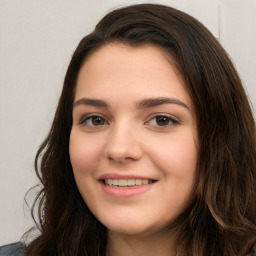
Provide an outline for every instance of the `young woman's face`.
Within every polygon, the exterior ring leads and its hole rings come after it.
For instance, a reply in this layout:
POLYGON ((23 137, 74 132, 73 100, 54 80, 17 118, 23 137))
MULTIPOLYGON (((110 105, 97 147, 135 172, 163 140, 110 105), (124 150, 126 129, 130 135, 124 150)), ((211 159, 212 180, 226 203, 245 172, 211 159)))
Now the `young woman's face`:
POLYGON ((73 108, 73 124, 70 137, 70 157, 77 186, 86 204, 97 219, 111 231, 126 234, 140 234, 157 231, 178 216, 187 206, 191 197, 197 159, 197 136, 193 105, 182 80, 168 56, 162 49, 152 46, 131 47, 120 44, 109 44, 94 52, 86 61, 79 72, 73 108))

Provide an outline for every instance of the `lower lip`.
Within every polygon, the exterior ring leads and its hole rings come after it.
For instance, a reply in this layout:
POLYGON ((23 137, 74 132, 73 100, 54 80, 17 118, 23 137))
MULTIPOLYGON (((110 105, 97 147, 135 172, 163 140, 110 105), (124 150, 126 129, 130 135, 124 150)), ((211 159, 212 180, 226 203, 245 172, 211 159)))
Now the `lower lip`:
POLYGON ((150 190, 156 183, 156 182, 146 185, 130 187, 123 187, 111 186, 105 185, 101 180, 100 183, 103 191, 107 194, 113 197, 122 198, 127 198, 142 194, 150 190))

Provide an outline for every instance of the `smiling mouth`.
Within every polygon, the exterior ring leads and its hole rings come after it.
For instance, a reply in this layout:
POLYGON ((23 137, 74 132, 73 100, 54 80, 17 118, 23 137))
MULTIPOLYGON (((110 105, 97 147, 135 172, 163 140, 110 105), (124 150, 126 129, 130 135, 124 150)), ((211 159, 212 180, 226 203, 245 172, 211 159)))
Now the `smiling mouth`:
POLYGON ((148 179, 102 179, 103 183, 108 186, 119 187, 132 187, 146 185, 151 184, 155 182, 156 182, 156 180, 148 179))

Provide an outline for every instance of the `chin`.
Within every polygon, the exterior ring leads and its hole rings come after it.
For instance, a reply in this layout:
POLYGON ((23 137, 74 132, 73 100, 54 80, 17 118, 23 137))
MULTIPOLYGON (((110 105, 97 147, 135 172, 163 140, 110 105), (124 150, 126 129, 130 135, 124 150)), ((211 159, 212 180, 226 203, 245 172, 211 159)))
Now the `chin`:
POLYGON ((125 235, 128 236, 135 236, 142 235, 148 233, 150 233, 149 229, 145 228, 132 227, 126 228, 116 226, 114 227, 109 227, 109 228, 107 227, 108 232, 119 234, 125 235))
POLYGON ((129 218, 120 219, 118 220, 115 218, 111 219, 105 218, 99 221, 107 228, 109 232, 117 233, 127 235, 140 235, 156 231, 157 229, 156 224, 152 225, 150 224, 152 223, 143 222, 142 218, 133 220, 129 218))

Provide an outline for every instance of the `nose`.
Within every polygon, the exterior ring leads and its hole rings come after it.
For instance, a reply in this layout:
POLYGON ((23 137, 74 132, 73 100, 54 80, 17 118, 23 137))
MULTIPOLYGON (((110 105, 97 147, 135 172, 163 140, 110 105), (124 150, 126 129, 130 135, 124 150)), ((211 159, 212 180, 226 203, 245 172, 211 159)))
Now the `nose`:
POLYGON ((110 132, 105 150, 105 156, 110 160, 121 163, 124 163, 128 161, 135 161, 139 160, 142 156, 142 150, 141 145, 139 139, 139 133, 136 129, 129 126, 124 123, 123 124, 117 125, 113 128, 110 132))

